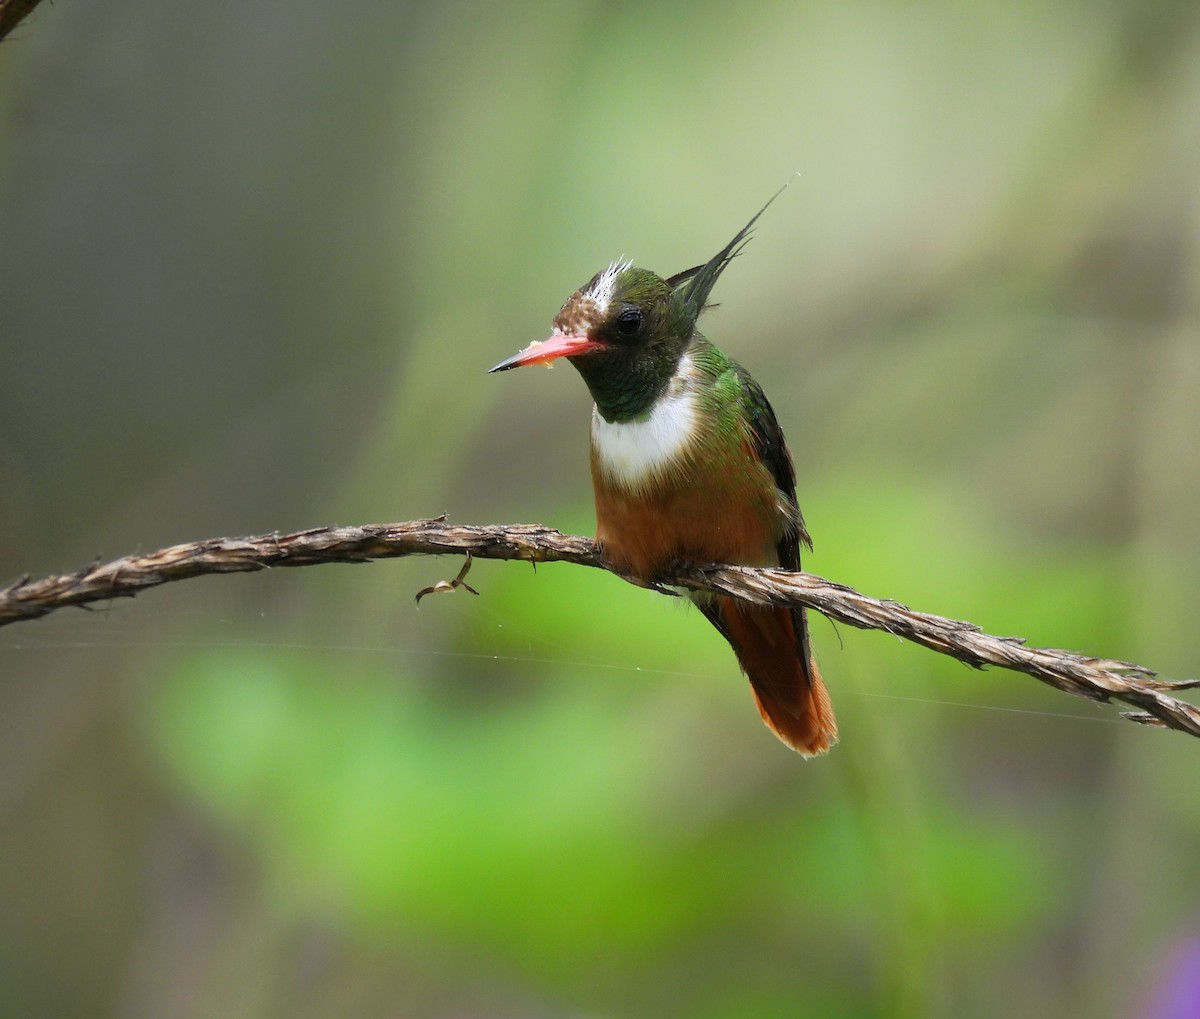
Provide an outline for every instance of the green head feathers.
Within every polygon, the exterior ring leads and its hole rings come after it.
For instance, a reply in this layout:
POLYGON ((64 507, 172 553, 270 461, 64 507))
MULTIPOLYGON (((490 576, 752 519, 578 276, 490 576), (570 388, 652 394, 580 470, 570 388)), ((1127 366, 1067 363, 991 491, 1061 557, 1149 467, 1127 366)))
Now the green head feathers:
POLYGON ((626 260, 613 262, 567 299, 554 321, 550 339, 531 345, 490 370, 497 371, 567 357, 582 375, 602 416, 609 421, 627 421, 647 414, 668 385, 696 334, 696 322, 709 303, 709 296, 722 273, 747 243, 754 224, 782 191, 782 187, 721 250, 706 262, 665 279, 626 260))

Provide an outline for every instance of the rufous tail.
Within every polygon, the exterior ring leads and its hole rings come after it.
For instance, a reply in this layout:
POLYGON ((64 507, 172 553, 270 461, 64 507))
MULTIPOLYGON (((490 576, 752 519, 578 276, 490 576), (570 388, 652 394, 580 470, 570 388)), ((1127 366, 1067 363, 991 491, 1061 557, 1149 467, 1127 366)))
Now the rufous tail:
POLYGON ((807 629, 801 610, 757 606, 722 598, 718 607, 721 630, 732 646, 743 670, 748 676, 758 709, 765 723, 781 741, 804 756, 824 754, 837 742, 837 725, 828 694, 808 645, 807 629))

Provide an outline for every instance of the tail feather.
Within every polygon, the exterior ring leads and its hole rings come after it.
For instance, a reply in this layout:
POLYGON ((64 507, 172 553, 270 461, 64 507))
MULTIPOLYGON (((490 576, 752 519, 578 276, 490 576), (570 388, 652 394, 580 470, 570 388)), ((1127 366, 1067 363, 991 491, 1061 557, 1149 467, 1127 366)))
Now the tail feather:
POLYGON ((748 676, 758 709, 765 723, 781 741, 804 756, 814 756, 827 752, 837 741, 837 725, 828 694, 808 645, 806 624, 801 610, 754 606, 728 599, 719 599, 714 613, 705 612, 731 644, 743 670, 748 676))

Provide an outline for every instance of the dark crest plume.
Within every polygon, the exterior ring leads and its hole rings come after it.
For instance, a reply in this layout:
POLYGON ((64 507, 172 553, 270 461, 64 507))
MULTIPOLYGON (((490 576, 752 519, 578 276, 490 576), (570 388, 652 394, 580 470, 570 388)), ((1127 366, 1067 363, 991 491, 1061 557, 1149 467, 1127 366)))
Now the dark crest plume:
POLYGON ((743 249, 749 240, 753 226, 766 210, 789 185, 785 183, 734 237, 731 241, 707 262, 671 276, 666 281, 679 295, 694 321, 708 305, 708 297, 721 274, 729 264, 743 249))

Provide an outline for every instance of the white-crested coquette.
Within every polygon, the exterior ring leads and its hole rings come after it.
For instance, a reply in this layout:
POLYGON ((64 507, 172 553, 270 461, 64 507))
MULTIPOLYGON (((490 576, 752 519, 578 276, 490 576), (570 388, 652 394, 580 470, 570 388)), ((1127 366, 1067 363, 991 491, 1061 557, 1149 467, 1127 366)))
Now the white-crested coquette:
MULTIPOLYGON (((616 571, 652 582, 674 561, 712 562, 800 569, 800 543, 812 546, 796 502, 794 466, 774 413, 759 384, 698 331, 697 322, 720 275, 744 245, 763 208, 725 247, 703 264, 665 278, 623 259, 612 262, 569 298, 554 319, 551 335, 495 366, 493 372, 565 358, 580 372, 592 397, 591 460, 599 544, 616 571)), ((823 753, 837 741, 836 724, 824 683, 813 659, 804 610, 753 605, 726 597, 692 596, 702 613, 730 643, 750 684, 762 718, 783 742, 807 756, 823 753)))

